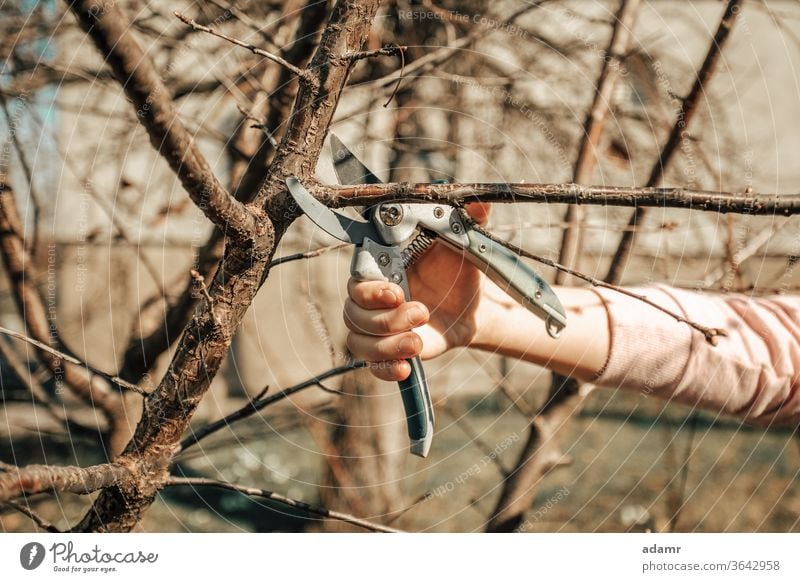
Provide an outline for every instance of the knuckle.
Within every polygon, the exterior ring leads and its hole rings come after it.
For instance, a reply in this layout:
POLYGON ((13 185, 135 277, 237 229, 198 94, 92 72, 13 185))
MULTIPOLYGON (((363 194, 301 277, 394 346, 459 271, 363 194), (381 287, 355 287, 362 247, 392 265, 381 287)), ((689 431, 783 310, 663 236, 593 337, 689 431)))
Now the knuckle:
POLYGON ((353 304, 352 300, 349 298, 345 300, 342 312, 343 321, 348 329, 353 330, 353 326, 352 315, 353 304))
POLYGON ((346 327, 351 331, 361 333, 365 333, 365 326, 363 321, 364 317, 362 310, 356 303, 348 299, 346 300, 343 312, 343 319, 346 327))
POLYGON ((390 315, 386 314, 382 314, 376 318, 376 327, 380 333, 387 335, 392 334, 394 331, 393 319, 390 315))
POLYGON ((368 282, 351 279, 348 288, 348 293, 351 299, 353 299, 358 305, 365 305, 371 297, 373 293, 368 282))
POLYGON ((351 332, 347 334, 345 343, 348 350, 355 356, 359 357, 361 356, 360 351, 358 348, 357 339, 355 333, 351 332))

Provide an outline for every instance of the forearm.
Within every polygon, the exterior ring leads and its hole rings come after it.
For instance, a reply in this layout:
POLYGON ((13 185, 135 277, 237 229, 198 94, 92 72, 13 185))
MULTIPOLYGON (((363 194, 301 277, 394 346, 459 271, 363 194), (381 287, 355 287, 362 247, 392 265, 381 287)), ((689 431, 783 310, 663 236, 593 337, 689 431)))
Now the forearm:
POLYGON ((634 299, 606 290, 597 291, 607 302, 612 340, 609 359, 604 374, 596 380, 598 384, 635 390, 685 404, 759 423, 800 423, 800 297, 752 298, 739 294, 722 295, 689 291, 661 285, 635 290, 684 317, 707 326, 726 330, 728 337, 719 337, 717 345, 708 344, 703 335, 634 299))
POLYGON ((740 295, 724 296, 698 293, 659 286, 635 290, 674 312, 708 326, 725 329, 729 333, 714 347, 688 326, 640 301, 609 290, 557 288, 568 315, 568 324, 560 340, 549 338, 541 321, 522 307, 489 293, 491 299, 484 308, 474 347, 496 352, 547 367, 557 372, 611 387, 637 391, 757 422, 800 422, 800 298, 753 299, 740 295))
POLYGON ((600 297, 588 289, 559 287, 556 291, 567 313, 568 324, 558 339, 551 338, 546 332, 544 322, 525 308, 493 286, 487 289, 479 312, 476 336, 470 347, 493 352, 540 365, 565 375, 588 381, 595 379, 608 359, 610 344, 608 313, 600 297))

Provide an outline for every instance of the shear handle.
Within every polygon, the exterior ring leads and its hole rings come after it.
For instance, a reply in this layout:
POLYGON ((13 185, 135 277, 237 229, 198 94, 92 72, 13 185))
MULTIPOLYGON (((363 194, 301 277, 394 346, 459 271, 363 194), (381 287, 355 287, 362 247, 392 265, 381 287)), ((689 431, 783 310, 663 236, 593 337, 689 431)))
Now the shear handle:
MULTIPOLYGON (((407 360, 411 368, 411 373, 407 379, 399 382, 400 392, 405 412, 411 453, 421 457, 428 455, 432 442, 434 430, 434 412, 428 385, 420 358, 416 357, 407 360)), ((357 280, 392 281, 400 285, 405 294, 406 300, 410 300, 410 293, 402 258, 398 247, 382 245, 367 238, 362 245, 356 245, 351 264, 351 276, 357 280)))
POLYGON ((545 321, 546 330, 551 337, 557 338, 566 325, 566 317, 564 309, 559 299, 548 283, 511 251, 476 230, 467 229, 468 245, 465 249, 465 257, 484 271, 490 279, 529 310, 545 321))

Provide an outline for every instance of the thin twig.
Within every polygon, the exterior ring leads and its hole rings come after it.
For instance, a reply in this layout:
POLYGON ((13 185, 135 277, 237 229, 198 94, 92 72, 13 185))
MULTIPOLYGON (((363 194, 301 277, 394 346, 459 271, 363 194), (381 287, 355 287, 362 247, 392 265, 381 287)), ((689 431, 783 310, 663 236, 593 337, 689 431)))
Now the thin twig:
POLYGON ((745 246, 730 256, 728 265, 723 264, 719 266, 705 276, 703 282, 703 287, 710 287, 717 283, 725 277, 727 271, 726 267, 733 265, 739 266, 753 256, 771 240, 774 235, 785 227, 791 221, 787 220, 780 225, 772 224, 767 228, 758 232, 745 246))
POLYGON ((258 22, 249 16, 243 11, 230 2, 221 2, 218 0, 207 0, 211 3, 225 11, 260 35, 264 41, 272 46, 274 50, 280 50, 280 48, 272 38, 270 33, 274 33, 276 28, 285 22, 286 18, 282 15, 265 28, 258 22))
MULTIPOLYGON (((506 366, 506 357, 500 359, 501 370, 496 370, 490 366, 484 368, 492 378, 498 388, 506 397, 523 417, 530 419, 535 415, 535 410, 532 409, 520 394, 516 394, 512 389, 507 386, 506 382, 508 375, 505 370, 506 366)), ((476 361, 478 361, 472 351, 466 352, 471 355, 476 361)))
POLYGON ((309 504, 305 502, 293 499, 277 493, 263 489, 244 486, 223 481, 199 477, 172 477, 166 482, 166 486, 215 487, 238 492, 248 496, 265 498, 325 518, 345 522, 374 532, 391 533, 403 533, 400 530, 372 522, 349 514, 328 509, 324 507, 309 504))
POLYGON ((383 105, 384 108, 387 108, 392 101, 396 95, 399 89, 404 77, 405 71, 405 50, 402 50, 399 52, 401 61, 401 65, 396 84, 388 98, 383 105))
POLYGON ((323 384, 318 382, 316 386, 325 392, 336 395, 343 396, 354 396, 346 392, 328 387, 323 384))
POLYGON ((361 361, 354 361, 327 371, 321 374, 265 398, 256 398, 241 408, 216 421, 202 427, 194 431, 187 437, 183 439, 175 451, 175 455, 179 454, 215 432, 235 422, 251 416, 265 407, 307 388, 320 385, 323 380, 343 374, 352 370, 366 367, 368 363, 361 361))
MULTIPOLYGON (((689 124, 698 108, 701 96, 707 92, 708 85, 714 73, 719 57, 737 17, 741 10, 741 0, 729 0, 724 10, 714 37, 711 42, 703 63, 697 74, 695 81, 687 98, 681 102, 681 107, 669 136, 652 168, 647 187, 654 187, 661 183, 666 170, 679 148, 678 147, 687 137, 689 124)), ((635 239, 635 230, 624 232, 609 267, 605 280, 611 283, 618 283, 635 239)), ((646 209, 636 207, 628 223, 630 227, 637 227, 646 215, 646 209)))
POLYGON ((0 333, 25 342, 36 347, 41 350, 65 361, 79 366, 86 369, 91 373, 104 379, 124 389, 126 389, 141 395, 147 395, 147 392, 140 387, 118 377, 99 370, 93 367, 77 358, 49 346, 39 341, 7 328, 0 326, 0 333))
POLYGON ((485 457, 493 460, 501 474, 504 478, 508 476, 508 471, 501 462, 498 455, 494 453, 493 448, 480 437, 467 422, 464 421, 463 414, 453 410, 451 406, 445 404, 442 408, 448 416, 452 418, 456 424, 468 438, 470 443, 474 445, 485 457))
MULTIPOLYGON (((109 202, 102 197, 94 188, 92 179, 87 175, 80 178, 70 162, 69 149, 63 149, 59 145, 59 154, 63 161, 66 168, 101 209, 115 228, 119 237, 125 241, 132 247, 136 249, 136 259, 143 264, 147 272, 153 281, 162 297, 167 297, 163 282, 159 276, 157 269, 146 253, 142 251, 140 243, 128 234, 127 228, 117 215, 116 209, 113 204, 109 209, 109 202)), ((38 125, 44 131, 45 123, 35 114, 38 125)))
MULTIPOLYGON (((596 287, 606 288, 641 301, 670 316, 680 323, 684 323, 703 334, 707 342, 716 346, 718 336, 728 336, 727 330, 704 326, 688 319, 656 303, 644 296, 619 286, 605 282, 576 270, 567 267, 553 260, 532 253, 510 242, 499 238, 479 225, 473 222, 472 227, 495 242, 504 246, 520 256, 528 258, 553 268, 564 271, 568 274, 585 281, 596 287)), ((466 213, 462 213, 466 221, 470 220, 466 213)))
POLYGON ((65 408, 56 404, 38 380, 34 376, 27 366, 9 344, 10 340, 3 336, 0 340, 0 354, 5 364, 14 374, 21 383, 25 385, 32 398, 34 403, 44 406, 53 418, 70 430, 94 436, 102 432, 98 426, 91 427, 80 423, 69 417, 65 408))
MULTIPOLYGON (((573 182, 580 184, 589 184, 597 161, 597 151, 610 113, 617 81, 622 76, 623 57, 628 51, 633 27, 639 11, 640 0, 623 0, 618 11, 610 43, 604 55, 604 64, 599 78, 593 102, 586 116, 584 132, 573 171, 573 182)), ((577 267, 577 259, 582 253, 583 238, 579 227, 584 217, 584 209, 578 205, 568 205, 564 220, 570 225, 564 230, 559 255, 559 262, 568 266, 577 267)), ((556 272, 555 284, 563 284, 563 272, 556 272)))
MULTIPOLYGON (((566 222, 519 222, 517 223, 512 223, 493 225, 492 230, 495 232, 521 232, 527 229, 539 229, 556 228, 563 229, 572 225, 566 222)), ((646 228, 642 226, 632 227, 639 233, 661 233, 665 231, 671 232, 677 229, 681 224, 677 221, 668 221, 656 226, 646 228)), ((617 231, 623 232, 632 229, 628 226, 616 227, 612 225, 608 225, 586 222, 582 222, 578 225, 580 229, 590 230, 617 231)))
POLYGON ((209 27, 200 24, 176 11, 173 13, 177 18, 195 30, 205 32, 248 50, 254 54, 261 56, 285 68, 306 81, 313 81, 317 78, 309 71, 298 67, 290 63, 283 58, 253 45, 219 32, 209 27))
POLYGON ((1 504, 11 508, 27 516, 41 529, 49 533, 64 533, 49 522, 44 519, 26 505, 13 500, 11 501, 7 501, 1 504))
POLYGON ((249 127, 262 130, 273 148, 278 148, 278 143, 271 131, 266 126, 261 119, 258 118, 249 111, 245 109, 242 105, 237 103, 237 108, 246 120, 249 120, 255 123, 249 127))
POLYGON ((387 521, 386 525, 390 525, 394 523, 401 517, 407 513, 410 510, 422 503, 430 499, 432 495, 430 492, 425 492, 419 496, 409 505, 404 508, 397 510, 394 514, 390 514, 391 516, 387 521))
MULTIPOLYGON (((499 24, 498 28, 490 27, 476 28, 468 34, 458 39, 450 45, 440 48, 412 62, 406 69, 407 74, 419 71, 424 72, 436 66, 449 58, 459 50, 470 43, 499 29, 500 26, 513 24, 519 18, 525 14, 540 7, 546 0, 539 0, 520 8, 504 19, 499 17, 496 19, 499 24)), ((394 79, 393 73, 359 85, 355 88, 371 90, 388 86, 394 79)))
MULTIPOLYGON (((33 234, 30 241, 26 246, 31 253, 35 255, 38 244, 41 209, 40 198, 36 191, 34 181, 34 174, 18 136, 17 131, 9 131, 10 137, 16 151, 28 183, 29 191, 29 195, 33 208, 33 234)), ((15 122, 9 110, 5 99, 0 99, 0 106, 6 118, 7 127, 11 127, 15 122)))
POLYGON ((341 243, 323 247, 309 251, 285 256, 274 259, 270 264, 270 270, 277 266, 285 263, 319 256, 329 251, 339 249, 345 247, 350 246, 350 243, 341 243))

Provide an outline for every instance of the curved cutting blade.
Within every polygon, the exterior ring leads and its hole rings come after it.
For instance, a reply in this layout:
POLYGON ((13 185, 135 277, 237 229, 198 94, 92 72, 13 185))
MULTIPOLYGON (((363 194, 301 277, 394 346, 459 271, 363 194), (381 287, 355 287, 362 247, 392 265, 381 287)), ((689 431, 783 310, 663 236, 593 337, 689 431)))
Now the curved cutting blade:
POLYGON ((353 153, 335 134, 331 133, 330 138, 330 148, 336 174, 340 184, 378 184, 382 181, 364 164, 353 153))
POLYGON ((372 224, 354 220, 329 208, 320 202, 307 191, 296 177, 291 176, 286 179, 287 187, 292 197, 303 212, 320 228, 337 239, 354 244, 361 244, 366 237, 378 242, 382 242, 382 238, 372 224))

